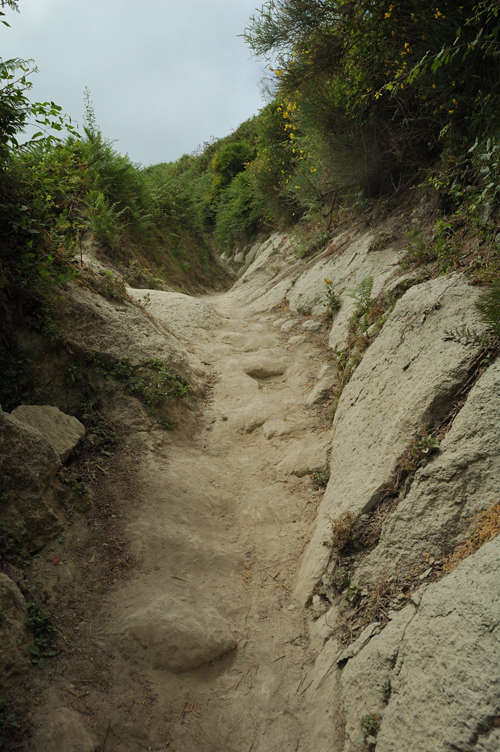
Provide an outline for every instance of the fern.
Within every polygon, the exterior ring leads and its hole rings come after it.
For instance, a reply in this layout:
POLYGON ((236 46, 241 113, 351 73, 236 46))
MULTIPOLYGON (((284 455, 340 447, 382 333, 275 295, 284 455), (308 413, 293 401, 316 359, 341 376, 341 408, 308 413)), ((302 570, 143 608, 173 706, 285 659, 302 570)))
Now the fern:
POLYGON ((354 317, 358 322, 359 328, 364 332, 368 327, 367 317, 373 303, 371 296, 374 281, 372 276, 368 276, 354 288, 348 289, 345 294, 356 301, 356 305, 354 313, 354 317))
POLYGON ((477 303, 477 307, 481 314, 484 322, 488 325, 491 331, 495 334, 500 334, 500 279, 496 279, 488 292, 481 295, 477 303))

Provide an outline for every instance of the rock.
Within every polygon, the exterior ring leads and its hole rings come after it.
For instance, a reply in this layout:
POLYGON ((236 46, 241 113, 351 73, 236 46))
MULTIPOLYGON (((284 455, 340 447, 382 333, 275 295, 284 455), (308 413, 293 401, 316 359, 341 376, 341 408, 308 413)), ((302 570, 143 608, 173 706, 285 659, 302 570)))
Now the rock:
POLYGON ((312 320, 308 320, 303 323, 301 327, 304 331, 311 332, 315 332, 321 329, 322 324, 320 321, 312 320))
POLYGON ((309 630, 310 634, 310 650, 319 652, 323 647, 325 643, 331 636, 337 627, 338 619, 338 608, 335 606, 329 607, 329 609, 327 604, 327 610, 318 617, 315 621, 311 623, 309 630))
POLYGON ((295 327, 298 322, 294 319, 288 319, 280 327, 282 331, 287 332, 288 332, 295 327))
POLYGON ((294 475, 298 477, 302 477, 312 470, 323 471, 327 469, 327 454, 324 444, 317 441, 312 440, 307 443, 300 443, 290 450, 284 458, 278 465, 278 471, 286 475, 294 475))
POLYGON ((62 463, 67 459, 85 433, 85 427, 74 417, 61 412, 57 407, 49 406, 21 405, 11 412, 11 416, 39 431, 44 436, 54 449, 62 463))
POLYGON ((337 380, 334 370, 330 364, 327 363, 322 366, 318 375, 318 381, 306 399, 306 404, 313 405, 321 402, 330 396, 331 391, 336 384, 337 380))
POLYGON ((476 510, 490 507, 500 495, 500 362, 496 361, 487 370, 472 389, 462 409, 441 444, 440 450, 425 467, 418 471, 410 491, 407 496, 384 522, 379 545, 364 561, 359 577, 364 581, 387 575, 396 569, 404 571, 417 566, 425 553, 441 556, 442 551, 452 551, 468 533, 471 517, 476 510))
POLYGON ((450 410, 454 396, 467 377, 469 367, 480 351, 480 345, 464 345, 442 338, 443 331, 465 324, 472 328, 482 328, 481 320, 475 304, 479 293, 454 274, 413 287, 400 299, 378 337, 368 349, 342 394, 333 424, 331 478, 321 505, 317 528, 303 561, 296 593, 306 602, 328 563, 329 551, 322 543, 329 538, 331 520, 348 511, 355 514, 368 512, 378 501, 382 491, 393 482, 396 463, 424 424, 434 425, 450 410))
MULTIPOLYGON (((410 605, 395 614, 394 618, 380 634, 371 637, 368 642, 364 639, 358 646, 359 639, 348 648, 350 657, 342 672, 340 679, 344 703, 345 721, 345 733, 354 748, 360 733, 360 719, 368 714, 384 715, 385 704, 381 689, 387 681, 391 688, 394 680, 394 670, 405 629, 416 613, 415 607, 410 605)), ((343 659, 343 653, 338 660, 343 659)))
POLYGON ((318 595, 314 595, 312 599, 311 610, 313 618, 316 619, 326 613, 330 609, 330 604, 326 600, 322 598, 318 595))
POLYGON ((390 701, 384 712, 377 740, 377 752, 397 752, 410 749, 414 752, 457 750, 464 752, 476 752, 480 749, 492 749, 486 734, 495 735, 494 720, 499 715, 500 701, 500 651, 498 647, 498 626, 500 622, 500 537, 497 537, 459 565, 457 569, 426 589, 416 616, 407 625, 398 650, 397 660, 391 680, 392 692, 390 701), (485 746, 477 746, 482 738, 485 746))
POLYGON ((147 311, 159 321, 165 325, 181 340, 190 341, 198 334, 197 330, 212 330, 220 327, 222 318, 213 305, 186 294, 151 290, 139 290, 130 288, 126 290, 130 296, 142 302, 147 295, 148 297, 147 311))
POLYGON ((274 321, 272 324, 273 327, 281 327, 283 323, 287 321, 287 319, 283 317, 274 321))
POLYGON ((270 357, 263 357, 255 356, 251 359, 255 362, 251 362, 244 366, 244 372, 249 376, 255 379, 264 379, 282 375, 286 372, 287 365, 286 361, 274 359, 270 357))
POLYGON ((357 639, 346 648, 339 656, 337 660, 339 664, 344 662, 357 655, 364 647, 374 634, 376 634, 380 625, 379 622, 373 622, 363 629, 363 630, 357 639))
MULTIPOLYGON (((117 304, 71 282, 67 287, 66 296, 60 307, 61 322, 65 327, 65 336, 69 346, 84 352, 91 351, 107 362, 115 362, 124 357, 129 358, 134 365, 148 358, 162 358, 172 369, 189 379, 191 393, 200 394, 205 386, 205 372, 199 360, 187 351, 165 324, 143 311, 136 305, 126 302, 117 304)), ((186 318, 196 308, 196 303, 203 305, 200 301, 195 301, 192 309, 190 305, 190 296, 180 296, 182 301, 179 305, 177 316, 186 318)), ((146 291, 136 291, 138 296, 149 292, 152 301, 157 296, 181 295, 154 290, 146 291)))
POLYGON ((296 336, 292 336, 288 341, 288 344, 293 346, 294 345, 296 346, 302 344, 307 341, 307 337, 304 335, 294 335, 296 336))
POLYGON ((251 265, 257 256, 261 245, 260 241, 256 243, 255 243, 247 254, 245 258, 245 263, 247 267, 251 265))
POLYGON ((11 676, 27 670, 31 663, 28 649, 31 639, 25 623, 27 616, 27 610, 25 601, 18 587, 7 575, 0 573, 0 683, 11 676))
POLYGON ((239 410, 234 412, 230 419, 229 425, 233 426, 237 430, 241 433, 250 433, 264 424, 270 419, 270 410, 258 402, 251 402, 248 406, 239 410))
POLYGON ((275 437, 277 438, 290 435, 301 431, 309 429, 315 425, 315 421, 313 419, 296 422, 292 419, 283 419, 277 418, 266 421, 263 428, 263 434, 265 438, 269 440, 275 437))
POLYGON ((61 707, 54 710, 46 710, 41 721, 41 725, 34 734, 30 743, 30 749, 34 752, 93 752, 96 748, 96 743, 83 722, 80 714, 69 708, 61 707))
POLYGON ((235 254, 233 258, 233 263, 238 264, 240 264, 244 262, 245 257, 243 252, 239 252, 235 254))
POLYGON ((60 505, 68 491, 56 480, 56 474, 60 466, 59 458, 52 446, 39 431, 0 410, 0 524, 16 532, 26 527, 26 539, 33 548, 38 548, 63 529, 63 519, 60 505))
POLYGON ((190 603, 165 595, 158 598, 143 608, 127 616, 120 625, 117 636, 120 652, 131 661, 154 669, 165 670, 177 673, 194 669, 219 658, 236 647, 236 641, 231 632, 227 623, 214 608, 196 602, 190 603))

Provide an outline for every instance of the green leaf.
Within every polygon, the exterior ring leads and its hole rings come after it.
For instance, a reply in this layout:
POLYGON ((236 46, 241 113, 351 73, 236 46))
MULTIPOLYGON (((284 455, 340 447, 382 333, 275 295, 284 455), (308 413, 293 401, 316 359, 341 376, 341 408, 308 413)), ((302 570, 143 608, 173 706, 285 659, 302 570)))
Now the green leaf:
POLYGON ((42 658, 39 659, 37 663, 37 667, 41 670, 42 670, 45 668, 46 664, 46 659, 42 657, 42 658))
POLYGON ((35 656, 39 656, 40 654, 39 647, 33 644, 28 646, 28 650, 31 654, 35 656))

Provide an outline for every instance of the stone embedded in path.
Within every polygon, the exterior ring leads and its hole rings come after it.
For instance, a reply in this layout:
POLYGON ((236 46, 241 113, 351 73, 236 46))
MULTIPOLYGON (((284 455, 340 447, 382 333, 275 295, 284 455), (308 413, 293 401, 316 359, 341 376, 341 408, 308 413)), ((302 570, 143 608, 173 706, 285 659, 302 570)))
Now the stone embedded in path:
POLYGON ((187 603, 177 598, 166 595, 161 596, 139 609, 125 616, 115 633, 121 654, 132 662, 152 668, 177 673, 194 669, 202 665, 216 660, 236 647, 236 641, 227 623, 213 607, 205 606, 193 593, 191 602, 187 603))
POLYGON ((30 742, 29 749, 33 752, 94 752, 96 744, 83 721, 81 714, 70 708, 64 707, 53 709, 46 709, 43 714, 43 720, 30 742))
POLYGON ((323 324, 319 321, 313 320, 312 319, 304 322, 301 326, 302 330, 309 332, 315 332, 319 330, 323 324))
POLYGON ((253 378, 263 379, 281 375, 285 373, 288 364, 284 360, 273 359, 269 357, 256 358, 254 357, 255 362, 251 362, 244 366, 244 372, 249 376, 253 378))
POLYGON ((273 327, 281 327, 284 322, 288 320, 284 317, 283 317, 274 321, 272 324, 273 327))
POLYGON ((278 438, 309 429, 315 426, 316 422, 314 419, 297 421, 290 419, 281 419, 277 418, 266 421, 263 427, 263 434, 266 439, 278 438))
POLYGON ((51 406, 21 405, 11 412, 11 416, 39 431, 48 441, 58 455, 61 462, 65 461, 81 439, 85 433, 85 427, 74 417, 61 412, 57 407, 51 406))
POLYGON ((289 450, 288 454, 284 458, 278 465, 278 471, 286 475, 294 475, 298 477, 303 477, 310 471, 325 471, 327 468, 327 452, 324 443, 312 440, 313 441, 302 442, 289 450))
POLYGON ((480 345, 465 345, 455 341, 443 339, 443 331, 463 325, 481 330, 484 326, 475 305, 479 292, 468 285, 457 275, 448 275, 411 288, 399 301, 378 337, 365 353, 363 359, 342 394, 333 425, 331 476, 321 507, 316 530, 302 563, 297 590, 300 600, 307 601, 328 563, 330 552, 327 544, 331 533, 331 520, 348 511, 355 514, 368 511, 377 503, 383 489, 392 484, 397 461, 425 424, 435 424, 448 412, 457 391, 466 378, 469 367, 480 351, 480 345))
POLYGON ((307 337, 304 335, 294 335, 288 340, 288 344, 293 345, 298 345, 302 344, 307 341, 307 337))
POLYGON ((312 405, 317 404, 325 399, 330 395, 331 391, 336 384, 337 380, 335 373, 330 363, 326 363, 321 368, 318 375, 318 381, 306 399, 306 404, 312 405))
POLYGON ((285 321, 280 327, 282 331, 287 332, 294 328, 298 322, 294 319, 290 319, 285 321))

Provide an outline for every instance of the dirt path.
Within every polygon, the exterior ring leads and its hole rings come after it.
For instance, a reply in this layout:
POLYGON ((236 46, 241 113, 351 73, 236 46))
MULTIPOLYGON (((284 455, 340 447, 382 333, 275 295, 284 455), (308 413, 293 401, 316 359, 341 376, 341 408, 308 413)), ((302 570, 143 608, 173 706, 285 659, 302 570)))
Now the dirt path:
MULTIPOLYGON (((93 622, 92 639, 102 658, 95 657, 95 678, 83 694, 68 672, 64 689, 84 699, 85 708, 77 701, 70 706, 86 716, 100 750, 104 737, 106 752, 135 752, 141 749, 216 752, 310 752, 325 719, 314 719, 303 695, 325 667, 312 664, 323 641, 309 642, 309 615, 293 602, 294 577, 310 533, 321 494, 304 470, 325 465, 330 428, 315 409, 304 403, 324 356, 316 341, 290 345, 271 327, 276 315, 253 315, 229 295, 203 299, 220 312, 219 326, 211 331, 187 329, 188 349, 207 365, 211 383, 195 435, 186 443, 161 445, 153 437, 143 436, 132 482, 107 480, 114 495, 134 495, 123 508, 124 533, 139 564, 126 582, 117 582, 93 622)), ((333 712, 331 698, 327 710, 315 708, 321 714, 333 712)))

